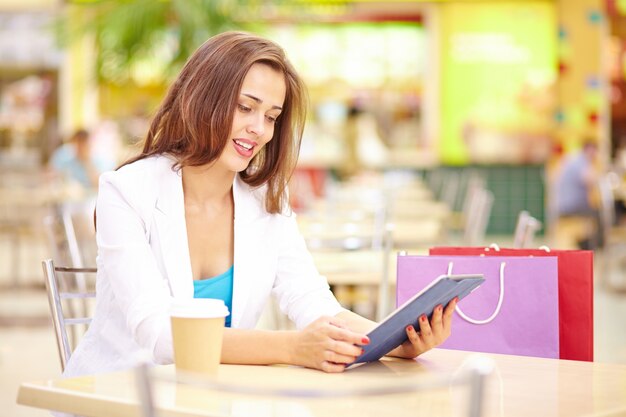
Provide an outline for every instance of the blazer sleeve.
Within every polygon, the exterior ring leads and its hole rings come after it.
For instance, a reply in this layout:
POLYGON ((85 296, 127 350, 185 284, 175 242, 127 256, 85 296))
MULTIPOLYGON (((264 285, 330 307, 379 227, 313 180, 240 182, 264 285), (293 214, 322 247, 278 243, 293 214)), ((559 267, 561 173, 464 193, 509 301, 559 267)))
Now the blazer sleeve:
POLYGON ((142 349, 152 353, 153 360, 158 363, 171 363, 173 357, 170 325, 168 311, 172 298, 168 282, 162 275, 149 243, 150 226, 155 204, 150 204, 150 195, 155 186, 146 174, 135 173, 139 178, 122 175, 119 171, 101 175, 97 205, 97 233, 99 278, 104 279, 110 289, 111 296, 101 301, 110 304, 107 308, 114 314, 120 314, 125 318, 127 329, 135 341, 142 349))
POLYGON ((273 289, 273 295, 277 298, 280 309, 285 314, 295 323, 298 329, 305 327, 321 316, 334 316, 344 310, 331 292, 326 278, 320 274, 314 264, 313 258, 307 248, 303 237, 299 231, 294 212, 289 215, 282 215, 282 229, 280 239, 278 243, 278 255, 277 274, 273 289))

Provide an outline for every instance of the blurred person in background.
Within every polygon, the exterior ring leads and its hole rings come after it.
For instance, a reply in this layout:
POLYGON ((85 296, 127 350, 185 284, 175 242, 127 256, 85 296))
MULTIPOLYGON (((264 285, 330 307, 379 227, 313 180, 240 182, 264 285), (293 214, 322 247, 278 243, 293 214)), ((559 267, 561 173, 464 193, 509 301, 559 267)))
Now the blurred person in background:
POLYGON ((556 203, 557 215, 559 219, 568 218, 584 220, 589 227, 585 228, 584 235, 577 238, 579 248, 584 249, 593 249, 603 246, 599 210, 597 198, 597 186, 600 173, 597 166, 598 160, 598 144, 594 139, 588 138, 583 141, 581 151, 566 156, 557 174, 556 187, 557 196, 556 203))
POLYGON ((84 129, 77 129, 70 137, 67 143, 63 144, 53 152, 50 161, 50 166, 53 171, 59 175, 63 180, 81 185, 86 190, 96 190, 98 185, 98 180, 101 173, 112 167, 92 151, 92 139, 89 132, 84 129))
MULTIPOLYGON (((116 170, 101 175, 96 214, 98 252, 97 303, 92 323, 67 364, 66 377, 125 369, 137 366, 139 358, 149 352, 152 363, 173 363, 173 351, 169 307, 174 299, 221 298, 229 308, 223 340, 221 362, 239 364, 291 364, 338 373, 359 356, 369 341, 366 335, 377 324, 341 307, 314 265, 288 203, 287 184, 296 164, 307 108, 305 86, 279 46, 266 39, 242 32, 227 32, 210 38, 190 57, 156 113, 143 144, 143 151, 116 170), (279 331, 254 329, 270 297, 275 296, 281 309, 296 324, 297 331, 279 331)), ((450 335, 452 314, 456 304, 455 299, 446 306, 436 306, 431 318, 419 317, 419 330, 411 326, 405 329, 408 340, 388 354, 410 359, 442 343, 450 335)))

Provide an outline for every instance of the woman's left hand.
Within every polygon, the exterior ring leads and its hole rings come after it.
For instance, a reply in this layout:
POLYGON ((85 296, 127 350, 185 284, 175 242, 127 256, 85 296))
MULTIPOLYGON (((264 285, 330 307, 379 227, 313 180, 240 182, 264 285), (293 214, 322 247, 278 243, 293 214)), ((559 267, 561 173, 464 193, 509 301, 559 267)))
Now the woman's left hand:
POLYGON ((451 335, 451 328, 452 316, 459 299, 455 298, 444 308, 440 305, 434 309, 430 323, 425 315, 418 318, 419 326, 419 332, 412 326, 407 327, 406 332, 408 340, 387 354, 393 356, 404 358, 413 358, 443 343, 451 335))

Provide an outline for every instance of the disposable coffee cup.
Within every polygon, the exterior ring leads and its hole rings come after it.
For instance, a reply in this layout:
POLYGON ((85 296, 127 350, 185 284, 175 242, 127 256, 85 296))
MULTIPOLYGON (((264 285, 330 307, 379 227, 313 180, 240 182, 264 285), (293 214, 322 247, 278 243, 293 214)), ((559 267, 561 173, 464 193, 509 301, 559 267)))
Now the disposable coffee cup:
POLYGON ((170 312, 175 364, 177 372, 211 375, 216 373, 220 362, 225 319, 229 312, 223 301, 219 299, 195 298, 193 299, 175 300, 170 308, 170 312))

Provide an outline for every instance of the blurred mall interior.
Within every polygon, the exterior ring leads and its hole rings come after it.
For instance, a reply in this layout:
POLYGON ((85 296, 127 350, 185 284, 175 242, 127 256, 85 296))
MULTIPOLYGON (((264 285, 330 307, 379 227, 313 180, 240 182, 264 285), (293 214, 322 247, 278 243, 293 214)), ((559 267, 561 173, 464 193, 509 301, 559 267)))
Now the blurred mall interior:
MULTIPOLYGON (((63 164, 65 148, 78 145, 74 133, 83 128, 88 134, 87 158, 96 173, 112 169, 137 152, 151 117, 188 55, 210 35, 229 29, 257 32, 280 43, 308 86, 310 105, 298 166, 290 182, 292 204, 320 272, 326 275, 338 299, 347 307, 372 318, 382 317, 395 303, 395 258, 398 251, 424 255, 433 246, 514 247, 518 248, 589 249, 594 251, 594 360, 626 364, 626 175, 626 0, 448 0, 431 1, 301 0, 158 1, 0 0, 0 411, 7 416, 45 416, 46 412, 15 405, 16 388, 23 381, 58 377, 60 368, 40 261, 49 257, 63 265, 94 266, 96 253, 91 215, 97 190, 92 177, 76 178, 63 164), (598 148, 590 164, 591 185, 585 190, 593 215, 562 215, 558 204, 569 194, 559 181, 569 160, 580 153, 587 142, 598 148), (357 226, 368 230, 352 236, 357 226)), ((273 328, 290 327, 274 310, 268 312, 261 325, 273 328)))

